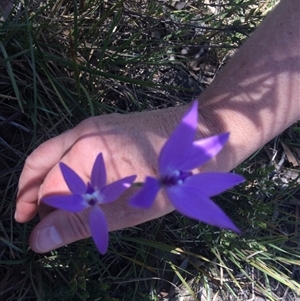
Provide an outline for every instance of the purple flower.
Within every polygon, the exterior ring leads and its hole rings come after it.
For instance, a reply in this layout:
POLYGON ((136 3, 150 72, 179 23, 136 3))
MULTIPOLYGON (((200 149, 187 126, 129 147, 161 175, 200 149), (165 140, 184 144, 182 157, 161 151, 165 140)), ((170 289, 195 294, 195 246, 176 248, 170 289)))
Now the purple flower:
POLYGON ((142 208, 148 208, 152 205, 159 190, 164 189, 172 205, 182 214, 194 219, 223 228, 230 229, 236 232, 241 232, 229 218, 209 197, 219 194, 227 189, 244 181, 242 176, 230 173, 218 173, 216 172, 193 174, 192 170, 204 164, 218 153, 223 147, 230 135, 226 133, 195 141, 196 132, 198 123, 198 110, 197 101, 194 101, 191 108, 186 114, 160 152, 158 163, 159 178, 147 177, 143 186, 130 200, 130 205, 142 208))
POLYGON ((91 180, 86 185, 80 177, 69 167, 65 163, 60 163, 60 168, 64 178, 72 194, 70 195, 59 195, 47 196, 42 199, 42 202, 52 207, 75 213, 86 209, 90 207, 89 218, 89 225, 93 239, 100 253, 105 254, 108 247, 108 227, 104 213, 98 205, 101 204, 106 204, 114 201, 126 190, 131 186, 136 177, 135 175, 124 178, 105 186, 106 182, 106 172, 102 152, 97 157, 94 163, 91 176, 91 180))

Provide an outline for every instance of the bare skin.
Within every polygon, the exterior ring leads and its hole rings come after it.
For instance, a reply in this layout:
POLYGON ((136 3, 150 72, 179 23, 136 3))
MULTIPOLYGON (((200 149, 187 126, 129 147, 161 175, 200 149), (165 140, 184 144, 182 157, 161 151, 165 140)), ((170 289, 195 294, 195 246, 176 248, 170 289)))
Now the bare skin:
MULTIPOLYGON (((266 19, 221 72, 213 83, 199 98, 199 137, 204 137, 225 132, 231 132, 229 141, 220 154, 201 168, 201 171, 229 171, 240 163, 260 147, 300 118, 300 35, 299 31, 300 5, 298 0, 283 0, 266 19)), ((138 175, 137 181, 143 181, 146 175, 157 175, 157 158, 159 151, 182 117, 188 106, 183 107, 124 115, 114 114, 89 118, 74 128, 40 145, 27 159, 19 181, 19 191, 17 199, 16 221, 23 223, 29 221, 39 212, 41 219, 32 232, 30 238, 30 246, 36 252, 42 253, 90 236, 88 224, 88 216, 86 211, 74 214, 59 210, 51 210, 38 202, 43 195, 69 192, 58 166, 58 162, 64 162, 72 168, 87 182, 94 160, 99 152, 103 153, 107 171, 108 183, 123 177, 134 174, 138 175)), ((150 210, 138 210, 127 206, 128 197, 134 192, 132 188, 115 202, 101 207, 106 215, 110 231, 133 226, 169 213, 174 209, 165 196, 160 193, 150 210)))

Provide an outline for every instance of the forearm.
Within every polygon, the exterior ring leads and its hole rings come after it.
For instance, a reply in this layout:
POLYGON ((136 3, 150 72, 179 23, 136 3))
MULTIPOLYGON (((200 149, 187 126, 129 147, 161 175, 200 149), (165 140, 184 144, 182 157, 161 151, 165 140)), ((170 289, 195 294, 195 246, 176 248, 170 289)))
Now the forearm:
POLYGON ((300 36, 299 32, 300 8, 300 2, 296 1, 282 1, 251 36, 221 72, 205 93, 199 97, 199 111, 201 118, 199 128, 202 136, 210 135, 225 132, 231 132, 229 142, 215 162, 208 163, 205 168, 210 170, 229 171, 266 143, 300 118, 300 36))

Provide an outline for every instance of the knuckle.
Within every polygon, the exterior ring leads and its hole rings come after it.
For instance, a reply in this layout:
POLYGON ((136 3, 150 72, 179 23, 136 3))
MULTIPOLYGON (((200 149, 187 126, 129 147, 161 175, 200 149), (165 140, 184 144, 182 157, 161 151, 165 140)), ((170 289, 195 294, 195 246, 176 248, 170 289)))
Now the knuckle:
POLYGON ((88 219, 88 210, 86 210, 81 212, 73 214, 68 214, 67 217, 67 223, 70 227, 71 232, 72 230, 71 237, 74 237, 75 240, 87 238, 91 236, 88 219))
POLYGON ((28 156, 25 160, 24 168, 30 171, 30 170, 34 170, 35 162, 36 162, 34 157, 34 153, 36 152, 34 152, 28 156))

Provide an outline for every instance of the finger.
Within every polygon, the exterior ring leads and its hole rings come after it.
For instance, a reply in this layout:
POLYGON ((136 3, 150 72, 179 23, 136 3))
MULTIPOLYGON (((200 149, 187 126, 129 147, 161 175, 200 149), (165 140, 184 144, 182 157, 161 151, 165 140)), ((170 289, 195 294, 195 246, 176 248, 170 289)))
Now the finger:
POLYGON ((26 222, 33 218, 37 214, 38 205, 37 200, 40 187, 49 171, 59 162, 65 151, 68 147, 65 142, 71 139, 66 139, 70 132, 66 132, 61 135, 51 139, 40 145, 27 159, 19 180, 19 191, 18 191, 16 208, 15 219, 19 222, 26 222))
POLYGON ((44 253, 55 249, 78 240, 90 237, 90 232, 88 220, 88 214, 89 210, 85 210, 78 213, 71 213, 66 211, 60 210, 55 210, 46 216, 40 222, 33 230, 30 234, 29 243, 33 251, 40 253, 44 253))
MULTIPOLYGON (((72 213, 61 210, 57 210, 53 211, 44 217, 31 233, 29 242, 32 250, 38 253, 44 253, 79 240, 87 238, 91 236, 89 224, 89 209, 76 213, 72 213)), ((170 212, 175 208, 168 202, 155 202, 151 208, 146 210, 133 208, 127 205, 127 201, 130 192, 127 193, 120 199, 115 202, 101 206, 106 218, 109 230, 112 231, 130 227, 158 217, 170 212)))

